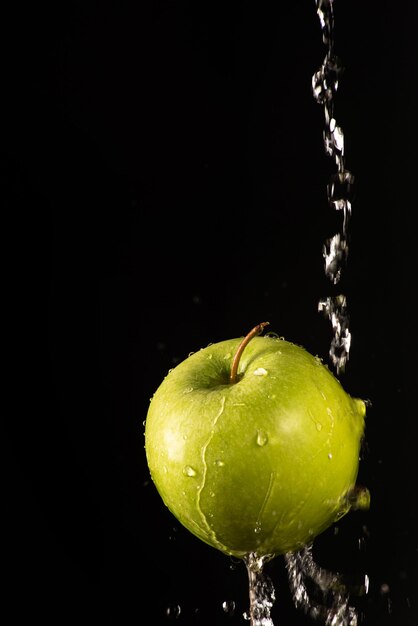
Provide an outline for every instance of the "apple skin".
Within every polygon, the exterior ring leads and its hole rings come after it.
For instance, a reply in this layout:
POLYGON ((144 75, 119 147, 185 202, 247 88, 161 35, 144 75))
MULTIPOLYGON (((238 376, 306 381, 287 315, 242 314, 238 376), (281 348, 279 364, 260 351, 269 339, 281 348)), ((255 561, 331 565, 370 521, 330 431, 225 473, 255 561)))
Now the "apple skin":
POLYGON ((338 380, 322 362, 298 345, 267 335, 253 338, 246 347, 239 362, 237 381, 233 385, 228 380, 234 355, 242 339, 238 338, 215 343, 192 354, 168 373, 151 399, 145 426, 145 449, 150 475, 164 503, 181 524, 203 541, 226 554, 242 558, 252 552, 262 555, 276 555, 300 549, 351 509, 349 495, 355 484, 358 472, 360 447, 364 432, 365 403, 347 394, 338 380))

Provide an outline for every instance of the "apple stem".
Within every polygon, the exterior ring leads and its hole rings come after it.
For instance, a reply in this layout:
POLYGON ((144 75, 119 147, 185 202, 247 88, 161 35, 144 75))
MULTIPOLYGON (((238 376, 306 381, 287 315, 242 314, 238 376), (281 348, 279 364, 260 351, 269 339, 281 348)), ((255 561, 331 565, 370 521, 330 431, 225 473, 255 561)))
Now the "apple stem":
POLYGON ((230 375, 229 379, 231 384, 235 384, 237 381, 237 375, 239 362, 243 352, 245 348, 252 339, 256 336, 260 335, 264 329, 271 322, 262 322, 254 327, 243 339, 239 345, 233 359, 230 375))

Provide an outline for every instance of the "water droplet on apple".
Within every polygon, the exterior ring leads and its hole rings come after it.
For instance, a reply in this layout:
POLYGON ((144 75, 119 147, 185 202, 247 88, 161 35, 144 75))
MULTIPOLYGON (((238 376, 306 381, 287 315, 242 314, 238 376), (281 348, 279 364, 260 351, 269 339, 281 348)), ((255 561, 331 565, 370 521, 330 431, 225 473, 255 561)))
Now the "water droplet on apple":
POLYGON ((257 535, 258 534, 261 532, 261 525, 258 521, 255 526, 254 531, 257 535))
POLYGON ((227 360, 231 358, 231 353, 229 352, 224 356, 224 360, 227 360))
POLYGON ((181 610, 181 609, 180 605, 176 604, 172 604, 167 607, 166 612, 167 617, 171 619, 176 619, 180 616, 181 610))
POLYGON ((183 474, 189 477, 193 477, 196 476, 196 472, 191 466, 187 465, 183 468, 183 474))
POLYGON ((214 357, 213 356, 212 354, 208 354, 207 358, 210 360, 214 357))
POLYGON ((335 521, 338 521, 348 513, 350 507, 348 506, 350 505, 344 504, 346 505, 342 505, 340 509, 336 512, 335 519, 335 521))
POLYGON ((333 456, 332 453, 328 453, 328 458, 331 459, 332 459, 333 456))
POLYGON ((268 373, 266 369, 262 367, 260 367, 253 371, 254 375, 259 376, 267 376, 268 373))
POLYGON ((188 439, 188 435, 186 434, 183 435, 183 440, 187 440, 188 439))
POLYGON ((316 427, 317 431, 321 431, 322 429, 322 424, 320 422, 316 422, 316 427))
POLYGON ((189 393, 193 392, 194 388, 192 387, 187 387, 184 391, 183 393, 185 394, 189 394, 189 393))
POLYGON ((226 464, 221 460, 217 459, 214 463, 215 463, 215 465, 219 467, 222 467, 226 464))
POLYGON ((215 495, 215 494, 212 490, 209 495, 211 495, 209 496, 213 498, 215 495))
POLYGON ((231 616, 234 614, 235 610, 235 602, 232 600, 227 600, 222 603, 222 608, 225 613, 231 616))
POLYGON ((164 473, 168 473, 168 469, 164 464, 163 469, 163 471, 164 473))
POLYGON ((257 437, 256 441, 258 446, 262 447, 267 444, 268 441, 268 437, 266 433, 262 430, 258 430, 257 433, 257 437))

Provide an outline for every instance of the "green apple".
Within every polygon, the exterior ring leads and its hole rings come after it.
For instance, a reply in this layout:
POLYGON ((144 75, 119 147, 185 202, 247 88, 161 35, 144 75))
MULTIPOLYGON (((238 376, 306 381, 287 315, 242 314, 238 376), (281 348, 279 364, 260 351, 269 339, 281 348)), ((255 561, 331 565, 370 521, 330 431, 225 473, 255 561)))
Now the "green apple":
POLYGON ((302 347, 277 337, 259 335, 267 322, 254 328, 245 338, 235 338, 210 345, 190 355, 167 374, 150 401, 145 428, 145 449, 151 477, 164 503, 181 524, 203 541, 229 555, 244 558, 249 554, 276 555, 299 549, 331 525, 350 509, 358 472, 360 446, 364 433, 365 402, 350 396, 326 366, 302 347))

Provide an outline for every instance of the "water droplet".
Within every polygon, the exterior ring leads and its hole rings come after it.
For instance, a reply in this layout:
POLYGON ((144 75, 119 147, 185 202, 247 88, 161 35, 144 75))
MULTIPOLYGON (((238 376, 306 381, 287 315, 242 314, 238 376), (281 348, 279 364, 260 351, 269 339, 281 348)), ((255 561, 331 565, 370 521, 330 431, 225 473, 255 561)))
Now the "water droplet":
POLYGON ((178 528, 174 527, 172 529, 172 534, 169 535, 169 540, 171 541, 175 541, 177 540, 176 533, 178 533, 178 528))
POLYGON ((254 531, 257 535, 258 534, 261 532, 261 525, 258 521, 255 526, 254 531))
POLYGON ((380 591, 382 595, 384 595, 389 593, 390 589, 389 585, 387 583, 383 583, 380 588, 380 591))
POLYGON ((350 201, 353 199, 354 191, 354 185, 355 179, 351 172, 347 170, 343 171, 331 176, 327 188, 327 193, 330 204, 339 200, 350 201))
POLYGON ((212 490, 209 495, 211 495, 209 496, 213 498, 214 496, 215 498, 215 494, 212 490))
POLYGON ((163 471, 164 473, 168 473, 168 469, 164 464, 163 469, 163 471))
POLYGON ((207 355, 207 357, 210 361, 213 357, 212 353, 211 352, 210 354, 207 355))
POLYGON ((230 352, 228 353, 224 356, 224 360, 230 359, 231 358, 231 354, 230 352))
POLYGON ((348 255, 348 248, 347 241, 342 237, 340 233, 337 233, 331 238, 327 240, 323 248, 323 256, 325 260, 325 273, 335 285, 339 282, 341 274, 341 268, 348 255))
POLYGON ((183 392, 184 394, 188 394, 192 392, 193 392, 194 388, 192 387, 188 387, 186 388, 185 388, 183 392))
POLYGON ((367 526, 368 525, 364 525, 362 526, 362 530, 363 534, 367 537, 370 537, 370 532, 367 526))
POLYGON ((256 441, 258 446, 262 447, 267 444, 268 440, 268 435, 262 430, 258 430, 257 432, 257 436, 256 441))
POLYGON ((223 467, 225 464, 222 460, 218 459, 216 460, 215 460, 214 464, 219 467, 223 467))
POLYGON ((253 374, 257 376, 267 376, 268 373, 266 369, 262 367, 260 367, 255 370, 254 370, 253 374))
POLYGON ((229 568, 231 571, 235 571, 236 570, 241 566, 242 562, 242 560, 238 558, 230 556, 230 563, 229 568))
POLYGON ((334 458, 333 457, 332 453, 328 453, 328 458, 330 459, 334 458))
POLYGON ((320 422, 316 422, 316 427, 317 431, 321 431, 322 429, 322 424, 320 422))
POLYGON ((166 612, 167 617, 171 619, 176 619, 180 616, 181 610, 181 609, 180 605, 176 604, 172 604, 167 607, 166 612))
POLYGON ((196 476, 196 472, 191 466, 187 465, 183 468, 183 474, 189 477, 193 477, 196 476))
POLYGON ((232 616, 234 614, 235 610, 235 602, 232 600, 227 600, 222 603, 222 608, 224 612, 230 616, 232 616))
POLYGON ((336 512, 335 517, 335 521, 338 521, 344 517, 348 512, 350 508, 347 504, 341 504, 340 509, 336 512))

